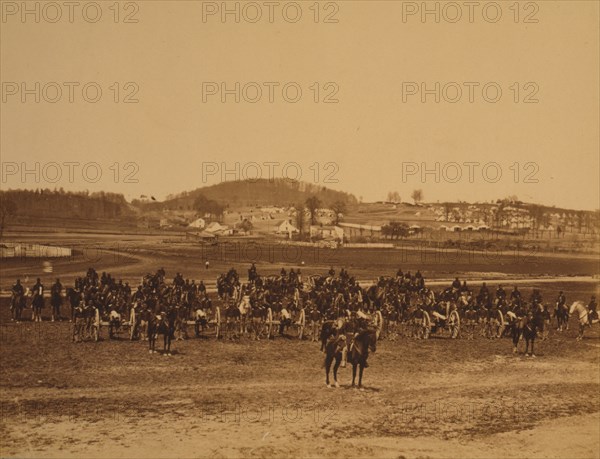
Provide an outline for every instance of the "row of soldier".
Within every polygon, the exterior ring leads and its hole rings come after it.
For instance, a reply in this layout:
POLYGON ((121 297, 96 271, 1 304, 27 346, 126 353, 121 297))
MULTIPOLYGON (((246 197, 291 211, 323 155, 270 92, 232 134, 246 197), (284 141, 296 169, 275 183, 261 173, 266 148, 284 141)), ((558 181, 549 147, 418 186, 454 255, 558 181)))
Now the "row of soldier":
MULTIPOLYGON (((395 277, 381 277, 365 289, 343 268, 337 276, 333 267, 325 276, 310 276, 304 280, 300 269, 287 271, 283 268, 276 276, 260 276, 254 263, 248 271, 248 282, 242 283, 236 270, 232 268, 217 279, 217 293, 225 308, 226 320, 239 320, 245 316, 264 320, 269 307, 281 324, 281 334, 301 309, 305 310, 307 321, 314 327, 324 320, 333 320, 341 316, 365 317, 379 310, 389 323, 406 322, 420 318, 424 309, 442 318, 447 315, 450 302, 467 321, 494 322, 500 310, 505 318, 520 317, 530 312, 543 316, 543 321, 548 324, 551 314, 538 289, 534 289, 527 303, 516 285, 509 294, 500 284, 492 296, 485 281, 475 296, 466 283, 456 278, 449 287, 437 294, 425 286, 425 279, 419 271, 414 274, 398 271, 395 277)), ((66 289, 66 298, 71 307, 71 321, 77 314, 85 315, 84 310, 98 309, 103 316, 115 311, 127 317, 132 307, 138 315, 157 314, 174 309, 182 320, 196 319, 203 322, 214 311, 211 300, 203 281, 188 280, 178 272, 170 283, 165 281, 165 271, 161 268, 154 275, 145 275, 137 289, 133 292, 128 282, 114 279, 109 273, 98 274, 93 268, 89 268, 86 275, 75 279, 74 287, 66 289)), ((39 278, 29 291, 32 300, 33 318, 39 321, 44 304, 44 287, 39 278)), ((60 319, 63 287, 58 278, 50 289, 50 300, 52 307, 52 320, 60 319)), ((554 315, 558 319, 565 316, 567 320, 559 321, 559 330, 569 322, 565 294, 561 291, 557 297, 554 315)), ((28 294, 18 279, 13 288, 12 308, 28 294)), ((591 315, 597 314, 593 296, 588 306, 591 315)))

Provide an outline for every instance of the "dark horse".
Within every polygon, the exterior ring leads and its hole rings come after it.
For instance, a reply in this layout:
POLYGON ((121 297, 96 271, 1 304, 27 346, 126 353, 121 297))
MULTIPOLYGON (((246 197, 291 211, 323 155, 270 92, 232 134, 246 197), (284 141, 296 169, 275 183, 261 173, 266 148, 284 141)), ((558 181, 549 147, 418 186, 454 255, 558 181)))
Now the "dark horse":
POLYGON ((337 330, 335 326, 335 322, 331 320, 323 322, 321 329, 320 335, 321 347, 321 352, 326 351, 327 343, 329 338, 337 334, 337 330))
POLYGON ((155 353, 155 346, 156 340, 159 334, 163 335, 163 355, 171 355, 171 342, 174 338, 175 324, 177 313, 176 309, 170 309, 167 313, 163 313, 159 316, 152 314, 150 319, 148 322, 148 329, 149 353, 155 353))
POLYGON ((566 304, 561 305, 557 305, 555 312, 555 316, 557 320, 557 331, 563 331, 563 329, 568 330, 569 316, 569 310, 566 304))
POLYGON ((13 293, 11 300, 10 308, 12 315, 12 320, 19 322, 21 321, 22 312, 26 305, 26 299, 24 294, 20 293, 13 293))
POLYGON ((535 357, 534 350, 534 344, 535 340, 538 335, 538 332, 543 332, 544 328, 544 323, 546 315, 545 309, 540 305, 535 310, 528 313, 527 318, 527 322, 523 330, 523 336, 526 342, 526 349, 525 351, 526 355, 535 357), (528 353, 530 342, 531 344, 531 352, 528 353))
POLYGON ((353 378, 352 381, 352 386, 355 386, 355 382, 357 366, 359 367, 359 375, 358 388, 362 387, 362 377, 365 366, 366 368, 369 351, 376 352, 376 343, 377 339, 376 330, 368 327, 367 329, 360 331, 354 338, 350 346, 348 353, 348 360, 352 365, 353 378))
POLYGON ((540 324, 541 316, 537 315, 532 312, 528 312, 524 317, 515 320, 512 325, 513 352, 517 354, 517 347, 521 337, 525 339, 526 345, 525 354, 528 356, 535 356, 534 351, 534 344, 538 330, 542 325, 540 324), (529 352, 529 347, 531 343, 531 352, 529 352))
POLYGON ((322 352, 326 350, 326 346, 329 338, 334 336, 336 337, 343 333, 348 333, 348 327, 346 322, 343 318, 339 318, 335 320, 330 319, 323 322, 320 333, 321 349, 322 352))
POLYGON ((346 346, 346 340, 344 334, 336 337, 332 334, 324 345, 325 353, 325 359, 324 364, 326 375, 326 383, 327 387, 331 387, 329 376, 332 364, 335 360, 333 371, 333 376, 335 387, 339 387, 339 384, 337 380, 337 372, 341 363, 343 350, 346 346))

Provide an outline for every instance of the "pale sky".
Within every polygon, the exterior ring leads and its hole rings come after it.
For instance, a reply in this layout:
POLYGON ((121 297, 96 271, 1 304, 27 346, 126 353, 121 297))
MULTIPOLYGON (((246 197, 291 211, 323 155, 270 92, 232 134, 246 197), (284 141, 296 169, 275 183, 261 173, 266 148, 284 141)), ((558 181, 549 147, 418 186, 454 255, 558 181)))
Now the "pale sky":
MULTIPOLYGON (((159 197, 221 181, 219 173, 203 181, 202 163, 234 163, 297 162, 304 180, 315 183, 315 162, 319 163, 318 183, 363 197, 364 201, 384 200, 389 191, 397 191, 407 201, 413 188, 423 188, 426 201, 447 200, 484 201, 516 194, 521 200, 581 209, 599 209, 599 85, 599 3, 595 1, 537 1, 538 12, 521 2, 518 23, 511 2, 501 2, 502 16, 495 24, 487 21, 478 7, 470 24, 468 8, 460 1, 462 18, 455 23, 448 22, 456 13, 444 2, 429 2, 431 9, 440 4, 440 23, 430 14, 423 23, 419 12, 403 20, 403 13, 422 2, 380 1, 321 2, 319 22, 315 22, 313 1, 298 2, 303 16, 297 23, 287 22, 282 15, 283 1, 276 5, 272 24, 264 2, 256 2, 264 15, 256 24, 248 21, 257 11, 240 2, 240 23, 231 14, 223 24, 219 11, 203 20, 203 11, 214 3, 195 1, 139 1, 137 13, 132 5, 121 3, 119 23, 114 23, 114 1, 101 1, 102 16, 97 23, 87 23, 77 8, 70 24, 68 6, 62 6, 62 18, 53 24, 54 10, 41 11, 39 24, 32 15, 21 17, 21 2, 3 2, 0 26, 2 95, 0 144, 3 166, 2 189, 40 187, 121 192, 129 199, 145 194, 159 197), (203 97, 203 83, 226 83, 229 88, 255 81, 264 90, 258 103, 236 102, 231 94, 223 104, 219 94, 203 97), (447 88, 446 98, 454 98, 456 85, 464 91, 457 103, 435 102, 432 94, 422 104, 421 94, 402 96, 407 82, 434 88, 437 81, 447 88), (65 162, 98 163, 103 174, 95 184, 85 180, 78 165, 71 184, 65 162), (430 170, 440 163, 440 183, 430 173, 423 184, 418 173, 402 179, 403 163, 424 163, 430 170), (63 88, 60 98, 51 83, 37 104, 30 93, 23 104, 21 83, 34 90, 36 81, 42 87, 52 81, 63 88), (303 92, 297 104, 286 102, 280 89, 289 81, 300 86, 303 92), (91 82, 103 88, 98 103, 85 102, 80 88, 91 82), (481 167, 493 161, 503 171, 496 184, 484 180, 481 167), (38 162, 45 172, 36 184, 34 174, 21 177, 22 163, 33 169, 38 162), (481 88, 488 83, 490 98, 498 86, 503 92, 497 103, 485 102, 481 88), (335 183, 325 183, 326 163, 336 163, 335 183), (121 100, 137 86, 139 103, 126 105, 121 100), (336 89, 337 104, 322 104, 322 99, 336 89), (457 169, 448 163, 462 164, 462 177, 452 184, 457 169), (124 173, 133 171, 138 183, 125 183, 124 173), (269 103, 268 82, 276 83, 273 103, 269 103), (53 162, 61 165, 61 179, 51 184, 56 174, 53 162), (133 12, 137 23, 121 23, 125 15, 133 12), (115 184, 113 164, 118 162, 122 172, 115 184), (465 162, 475 162, 473 184, 465 162), (474 83, 474 101, 470 103, 467 82, 474 83), (72 104, 66 82, 76 83, 72 104), (322 23, 326 15, 332 14, 337 23, 322 23), (538 183, 524 183, 529 172, 538 183), (522 103, 528 95, 539 103, 522 103), (122 169, 130 161, 139 169, 122 169), (538 23, 523 23, 527 14, 538 23), (313 100, 318 85, 320 103, 313 100), (515 162, 520 171, 515 184, 515 162), (118 104, 114 100, 118 81, 118 104)), ((255 97, 254 86, 249 85, 246 97, 255 97)), ((288 20, 294 17, 295 8, 287 7, 288 20)), ((261 175, 267 179, 269 169, 265 165, 261 175)), ((492 179, 497 169, 486 169, 492 179)), ((274 177, 283 176, 279 165, 274 177)))

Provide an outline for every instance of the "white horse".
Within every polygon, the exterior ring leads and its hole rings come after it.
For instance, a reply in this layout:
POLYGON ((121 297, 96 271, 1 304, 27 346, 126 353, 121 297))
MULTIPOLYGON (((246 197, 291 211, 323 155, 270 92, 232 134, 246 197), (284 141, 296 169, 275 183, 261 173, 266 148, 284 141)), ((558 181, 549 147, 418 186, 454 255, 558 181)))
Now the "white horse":
POLYGON ((574 313, 578 313, 579 325, 579 333, 577 337, 578 341, 582 339, 585 327, 587 325, 591 326, 592 324, 597 322, 597 320, 590 321, 589 312, 585 305, 582 301, 575 301, 571 306, 569 310, 569 316, 574 313))
POLYGON ((113 309, 113 310, 110 311, 109 316, 109 337, 111 340, 114 336, 115 338, 116 332, 120 329, 122 322, 122 317, 120 313, 113 309))
POLYGON ((241 300, 239 304, 238 308, 240 312, 240 334, 242 335, 248 332, 248 324, 250 315, 252 308, 249 295, 244 295, 241 300))

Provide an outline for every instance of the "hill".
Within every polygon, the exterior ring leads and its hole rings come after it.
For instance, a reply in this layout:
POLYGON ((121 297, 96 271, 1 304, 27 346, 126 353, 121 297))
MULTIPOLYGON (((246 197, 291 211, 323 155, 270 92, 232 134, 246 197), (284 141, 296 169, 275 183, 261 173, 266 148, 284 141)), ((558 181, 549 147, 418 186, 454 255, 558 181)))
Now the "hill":
POLYGON ((357 200, 352 194, 329 189, 325 187, 304 182, 293 182, 283 179, 276 179, 272 181, 264 179, 255 181, 236 181, 226 182, 167 197, 166 201, 158 202, 150 202, 132 201, 133 205, 143 210, 161 211, 168 210, 193 210, 198 199, 208 202, 213 202, 224 208, 233 208, 257 206, 288 206, 294 204, 304 203, 310 196, 315 196, 325 205, 329 205, 337 201, 342 201, 349 205, 356 204, 357 200))

